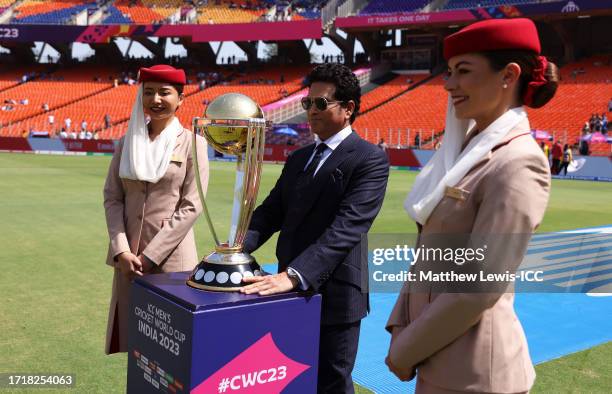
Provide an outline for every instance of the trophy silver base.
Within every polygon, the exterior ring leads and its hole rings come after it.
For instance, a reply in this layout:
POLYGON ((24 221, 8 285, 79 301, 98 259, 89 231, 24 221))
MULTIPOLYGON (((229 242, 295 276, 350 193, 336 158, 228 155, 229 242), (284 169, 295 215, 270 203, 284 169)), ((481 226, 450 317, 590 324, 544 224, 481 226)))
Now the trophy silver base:
POLYGON ((197 289, 215 291, 224 291, 231 292, 238 291, 247 284, 241 281, 244 277, 259 276, 266 274, 252 256, 248 254, 240 252, 226 253, 213 252, 202 260, 195 268, 187 281, 188 285, 197 289))

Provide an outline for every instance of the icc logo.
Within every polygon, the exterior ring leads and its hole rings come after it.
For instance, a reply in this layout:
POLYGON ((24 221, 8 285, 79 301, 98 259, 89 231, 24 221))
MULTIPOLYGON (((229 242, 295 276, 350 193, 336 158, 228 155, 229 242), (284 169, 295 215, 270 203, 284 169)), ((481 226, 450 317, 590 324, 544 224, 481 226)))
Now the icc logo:
POLYGON ((580 10, 580 9, 573 1, 569 1, 562 9, 561 12, 565 13, 574 12, 579 12, 580 10))

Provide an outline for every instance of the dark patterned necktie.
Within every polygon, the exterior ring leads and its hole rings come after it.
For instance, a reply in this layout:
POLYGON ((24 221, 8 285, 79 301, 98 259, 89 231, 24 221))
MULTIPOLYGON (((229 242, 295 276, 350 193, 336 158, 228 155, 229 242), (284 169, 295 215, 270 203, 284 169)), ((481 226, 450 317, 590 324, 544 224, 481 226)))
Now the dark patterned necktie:
POLYGON ((308 178, 314 178, 315 172, 319 165, 324 152, 327 147, 326 143, 321 143, 316 146, 314 156, 304 172, 304 176, 308 178))
POLYGON ((328 145, 321 143, 315 147, 315 153, 311 161, 308 165, 304 172, 300 173, 297 180, 297 186, 302 187, 307 185, 311 182, 320 163, 324 152, 328 145))

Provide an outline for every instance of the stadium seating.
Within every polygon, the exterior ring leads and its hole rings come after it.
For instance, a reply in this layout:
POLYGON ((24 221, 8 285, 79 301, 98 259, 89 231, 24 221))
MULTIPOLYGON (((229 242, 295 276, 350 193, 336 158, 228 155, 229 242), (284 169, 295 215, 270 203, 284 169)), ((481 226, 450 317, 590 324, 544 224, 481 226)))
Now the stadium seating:
POLYGON ((124 15, 128 16, 135 24, 152 24, 166 19, 168 15, 157 11, 157 9, 150 8, 141 1, 119 0, 114 3, 115 8, 124 15))
POLYGON ((378 105, 379 105, 405 91, 410 87, 426 78, 428 75, 421 74, 419 75, 398 75, 390 81, 363 95, 361 99, 360 112, 363 113, 378 105))
MULTIPOLYGON (((78 129, 82 120, 86 120, 90 129, 103 129, 105 115, 109 114, 112 123, 121 123, 100 131, 99 138, 120 138, 125 132, 131 108, 137 89, 136 85, 120 85, 114 89, 108 81, 101 83, 89 82, 97 75, 106 75, 116 70, 100 70, 84 68, 78 76, 73 76, 81 83, 64 82, 62 89, 75 94, 64 95, 65 100, 51 100, 60 89, 55 85, 47 87, 48 81, 31 82, 27 88, 17 87, 0 93, 0 98, 14 97, 18 100, 24 95, 30 99, 28 106, 16 106, 14 111, 2 112, 3 117, 8 113, 13 121, 31 115, 25 120, 0 129, 0 136, 19 136, 23 130, 40 130, 55 131, 63 126, 64 119, 68 118, 72 119, 72 129, 78 129), (44 114, 41 108, 42 98, 52 97, 46 100, 52 109, 44 114), (55 118, 55 130, 49 130, 48 117, 51 113, 55 118), (93 85, 98 86, 98 90, 91 91, 93 85), (41 94, 34 94, 37 90, 41 94)), ((307 67, 282 71, 271 69, 236 77, 231 81, 199 91, 196 84, 186 85, 185 90, 186 100, 178 113, 179 119, 188 128, 194 116, 202 116, 206 107, 205 100, 211 101, 220 94, 231 92, 238 92, 248 95, 262 105, 276 101, 283 97, 281 89, 285 89, 290 94, 300 89, 303 76, 307 71, 307 67), (282 72, 286 81, 282 84, 277 80, 282 72)), ((1 74, 2 79, 8 74, 1 74)))
POLYGON ((536 0, 449 0, 445 6, 441 9, 472 9, 478 7, 488 7, 495 6, 512 5, 541 2, 536 0))
POLYGON ((120 10, 113 5, 107 8, 108 15, 102 20, 102 24, 130 24, 135 22, 127 16, 123 14, 120 10))
POLYGON ((203 24, 212 23, 216 24, 231 23, 248 23, 257 21, 262 15, 263 11, 250 10, 237 8, 232 9, 225 5, 217 6, 213 4, 205 7, 200 7, 198 10, 198 23, 203 24))
POLYGON ((447 95, 443 88, 443 78, 439 76, 430 81, 358 117, 353 125, 361 136, 372 142, 377 142, 382 137, 391 145, 411 145, 417 132, 423 133, 422 141, 443 129, 444 125, 444 116, 446 109, 447 95))
MULTIPOLYGON (((32 77, 37 77, 39 73, 44 71, 45 67, 41 65, 35 65, 33 66, 21 66, 17 68, 12 69, 4 70, 0 73, 0 91, 2 91, 16 86, 23 82, 23 77, 27 76, 29 80, 32 77)), ((0 95, 1 98, 1 92, 0 95)))
POLYGON ((302 78, 310 67, 298 67, 283 71, 285 82, 283 83, 278 82, 278 76, 282 73, 277 69, 273 69, 257 72, 251 72, 246 76, 234 79, 233 81, 225 84, 219 84, 206 89, 187 98, 184 103, 178 114, 181 121, 184 125, 191 124, 191 119, 196 116, 202 116, 206 108, 206 102, 210 102, 215 98, 222 94, 233 92, 241 93, 247 95, 255 100, 258 104, 263 105, 277 101, 283 97, 280 91, 284 88, 289 93, 293 93, 301 88, 302 78), (273 81, 273 83, 266 83, 262 84, 249 82, 258 79, 273 81))
MULTIPOLYGON (((443 88, 443 79, 439 77, 368 112, 367 110, 387 100, 378 98, 378 95, 390 97, 395 96, 394 90, 401 92, 401 78, 397 77, 391 82, 380 87, 365 95, 362 100, 362 115, 358 117, 354 125, 360 134, 375 143, 379 138, 385 138, 389 144, 413 145, 415 134, 420 130, 423 134, 421 140, 425 149, 436 141, 430 137, 443 129, 447 95, 443 88), (399 83, 399 88, 393 85, 399 83)), ((593 57, 561 68, 561 82, 556 95, 547 105, 539 109, 528 109, 529 116, 532 129, 547 130, 554 138, 573 145, 579 140, 583 124, 593 112, 601 113, 606 112, 608 100, 612 97, 612 72, 611 59, 603 57, 593 57)), ((592 144, 591 148, 594 154, 610 154, 610 147, 605 144, 592 144)))
MULTIPOLYGON (((76 68, 74 69, 64 69, 50 75, 43 79, 38 79, 0 92, 0 102, 3 103, 7 100, 13 100, 17 102, 10 111, 2 111, 3 127, 7 123, 14 123, 33 116, 42 113, 42 104, 47 103, 50 109, 66 105, 89 95, 101 92, 111 87, 111 82, 107 81, 97 82, 93 80, 93 75, 106 75, 109 70, 82 69, 76 68), (22 99, 27 99, 29 104, 18 104, 22 99)), ((11 134, 5 126, 0 131, 0 135, 11 134)), ((12 134, 16 135, 14 128, 12 134)))
MULTIPOLYGON (((562 80, 555 96, 546 106, 536 110, 528 110, 531 125, 533 129, 542 129, 548 131, 555 139, 559 139, 570 144, 576 143, 580 137, 583 124, 588 120, 592 113, 603 113, 607 111, 607 104, 612 96, 612 66, 610 57, 594 57, 570 64, 560 69, 562 80)), ((599 148, 597 144, 591 146, 595 153, 606 153, 610 154, 610 148, 603 145, 599 148)))
POLYGON ((65 23, 71 19, 74 15, 88 8, 93 8, 97 7, 95 2, 91 2, 83 3, 82 1, 70 0, 36 1, 34 0, 26 0, 17 7, 14 17, 10 23, 27 24, 60 24, 65 23))
POLYGON ((376 14, 417 11, 427 5, 432 0, 371 0, 368 4, 360 13, 362 15, 376 14))

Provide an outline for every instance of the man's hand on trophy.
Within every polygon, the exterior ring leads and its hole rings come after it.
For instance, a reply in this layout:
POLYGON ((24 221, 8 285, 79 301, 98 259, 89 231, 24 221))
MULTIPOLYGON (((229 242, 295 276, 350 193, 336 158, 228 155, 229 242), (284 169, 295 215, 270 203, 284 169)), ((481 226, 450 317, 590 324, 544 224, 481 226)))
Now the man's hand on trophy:
POLYGON ((243 278, 243 282, 251 284, 240 289, 240 292, 246 294, 252 294, 257 293, 260 295, 268 295, 290 291, 296 288, 298 284, 297 280, 288 276, 286 271, 279 274, 263 276, 256 276, 243 278))
POLYGON ((120 270, 128 279, 132 280, 134 276, 142 276, 142 264, 137 256, 130 252, 122 252, 118 257, 118 266, 120 270))

